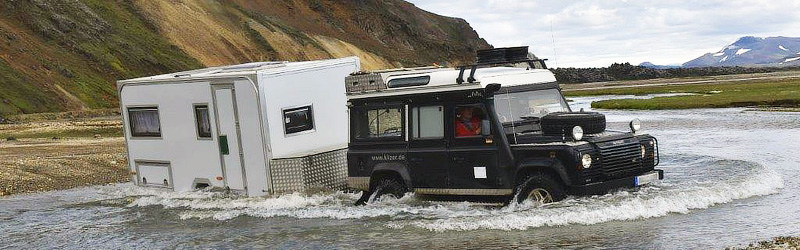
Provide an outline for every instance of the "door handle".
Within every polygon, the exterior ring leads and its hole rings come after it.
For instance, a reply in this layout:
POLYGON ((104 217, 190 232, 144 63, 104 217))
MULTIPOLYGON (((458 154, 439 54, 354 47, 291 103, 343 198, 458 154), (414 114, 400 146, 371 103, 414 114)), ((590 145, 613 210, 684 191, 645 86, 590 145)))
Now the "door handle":
POLYGON ((409 158, 409 161, 413 163, 419 163, 423 161, 423 158, 416 157, 413 157, 409 158))
POLYGON ((229 155, 229 151, 228 140, 226 135, 221 135, 217 138, 219 138, 219 143, 220 151, 222 155, 229 155))
POLYGON ((455 156, 451 158, 453 159, 452 160, 457 163, 461 163, 465 162, 466 158, 465 157, 455 156))

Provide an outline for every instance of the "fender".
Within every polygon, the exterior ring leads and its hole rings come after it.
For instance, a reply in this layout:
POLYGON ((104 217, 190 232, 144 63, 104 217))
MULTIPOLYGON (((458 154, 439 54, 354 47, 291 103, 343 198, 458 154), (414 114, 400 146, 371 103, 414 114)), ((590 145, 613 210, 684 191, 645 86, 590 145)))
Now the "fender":
POLYGON ((412 188, 410 175, 408 169, 406 165, 402 163, 392 162, 388 162, 384 163, 379 163, 374 166, 372 171, 370 177, 374 176, 376 172, 394 172, 400 175, 404 182, 407 188, 411 189, 412 188))
POLYGON ((562 181, 567 186, 571 185, 571 181, 563 167, 560 161, 556 159, 544 158, 530 158, 521 160, 515 176, 519 177, 520 172, 531 169, 548 170, 558 174, 558 176, 562 181))

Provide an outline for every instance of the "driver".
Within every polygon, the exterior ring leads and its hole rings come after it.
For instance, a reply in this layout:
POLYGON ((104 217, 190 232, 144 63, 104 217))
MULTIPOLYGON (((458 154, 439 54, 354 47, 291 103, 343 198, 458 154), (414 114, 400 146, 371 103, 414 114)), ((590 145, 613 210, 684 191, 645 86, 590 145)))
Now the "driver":
POLYGON ((480 135, 481 131, 481 123, 480 118, 474 117, 474 113, 475 109, 471 107, 458 108, 457 113, 458 115, 455 122, 456 137, 464 137, 480 135))

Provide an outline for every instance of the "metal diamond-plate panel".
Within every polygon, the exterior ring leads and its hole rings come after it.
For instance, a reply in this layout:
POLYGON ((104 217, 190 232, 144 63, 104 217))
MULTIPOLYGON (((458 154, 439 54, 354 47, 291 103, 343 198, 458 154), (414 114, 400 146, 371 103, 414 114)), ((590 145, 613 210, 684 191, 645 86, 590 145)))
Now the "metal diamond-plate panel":
POLYGON ((274 191, 276 193, 280 193, 299 192, 304 190, 303 170, 307 164, 307 160, 303 158, 291 158, 289 159, 278 159, 270 161, 270 169, 274 191))
POLYGON ((300 192, 305 191, 311 188, 326 188, 336 190, 341 190, 347 188, 347 176, 346 149, 337 150, 304 157, 271 160, 270 164, 274 193, 281 193, 300 192))
POLYGON ((380 74, 362 74, 360 75, 352 75, 345 78, 346 86, 346 91, 349 93, 358 93, 368 91, 381 90, 388 89, 382 78, 380 74))
POLYGON ((304 177, 304 183, 307 188, 312 187, 324 187, 336 190, 340 190, 345 189, 347 185, 346 181, 347 175, 346 149, 342 149, 310 156, 308 157, 309 163, 303 171, 304 177))

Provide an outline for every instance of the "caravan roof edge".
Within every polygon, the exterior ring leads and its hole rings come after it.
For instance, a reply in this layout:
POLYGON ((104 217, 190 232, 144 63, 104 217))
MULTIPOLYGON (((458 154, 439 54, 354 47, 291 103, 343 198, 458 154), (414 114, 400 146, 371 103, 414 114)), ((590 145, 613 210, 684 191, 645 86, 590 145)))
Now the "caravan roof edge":
POLYGON ((321 67, 338 65, 355 62, 356 66, 354 72, 359 70, 360 66, 360 59, 357 57, 346 57, 342 58, 313 61, 293 62, 260 62, 207 68, 159 75, 129 79, 121 80, 117 81, 117 87, 120 88, 124 85, 138 83, 155 83, 170 82, 192 80, 200 80, 233 78, 244 77, 257 74, 264 72, 275 71, 275 73, 288 72, 321 67))

